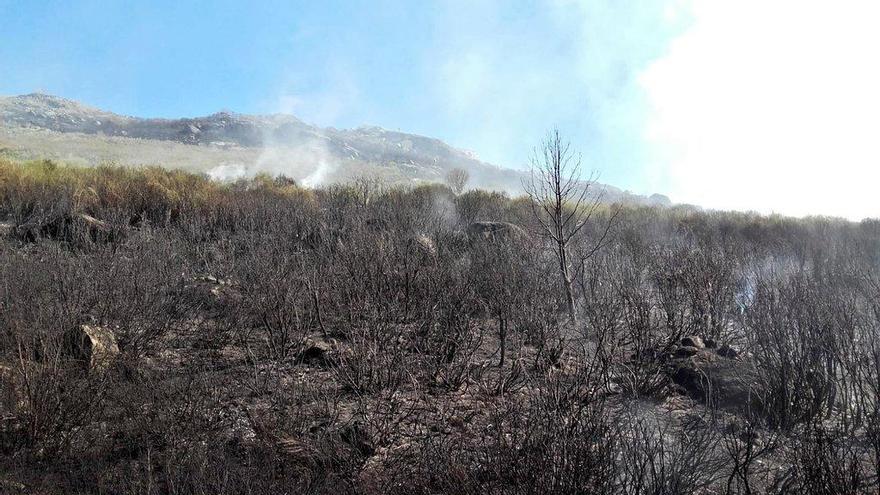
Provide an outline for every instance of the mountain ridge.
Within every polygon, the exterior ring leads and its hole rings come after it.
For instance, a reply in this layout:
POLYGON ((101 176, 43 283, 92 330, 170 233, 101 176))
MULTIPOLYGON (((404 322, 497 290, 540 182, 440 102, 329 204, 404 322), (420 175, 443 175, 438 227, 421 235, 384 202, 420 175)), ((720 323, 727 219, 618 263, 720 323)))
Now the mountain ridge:
MULTIPOLYGON (((232 160, 219 159, 218 165, 244 174, 263 170, 275 173, 286 173, 306 182, 339 180, 362 173, 381 173, 403 181, 438 181, 449 169, 462 168, 470 173, 472 186, 520 192, 526 172, 501 167, 481 160, 472 152, 456 148, 439 139, 369 126, 346 129, 314 126, 288 114, 253 115, 222 111, 201 117, 170 118, 145 118, 118 114, 66 98, 40 93, 32 93, 24 95, 0 97, 0 127, 9 130, 6 137, 15 146, 17 136, 30 131, 30 137, 46 131, 64 136, 90 136, 111 141, 109 148, 123 146, 132 139, 142 146, 144 142, 175 143, 210 150, 215 158, 224 150, 239 151, 232 160), (240 158, 247 153, 257 158, 240 158)), ((639 196, 602 184, 608 201, 627 200, 640 203, 669 204, 668 198, 661 195, 639 196)), ((31 156, 39 156, 39 144, 24 146, 31 156)), ((113 157, 112 149, 105 154, 113 157)), ((177 147, 188 152, 193 150, 177 147)))

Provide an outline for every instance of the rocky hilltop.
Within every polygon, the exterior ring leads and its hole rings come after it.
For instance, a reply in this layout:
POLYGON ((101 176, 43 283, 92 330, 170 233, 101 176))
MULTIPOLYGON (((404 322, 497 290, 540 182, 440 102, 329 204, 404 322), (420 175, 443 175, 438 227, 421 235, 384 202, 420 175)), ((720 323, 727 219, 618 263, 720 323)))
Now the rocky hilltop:
MULTIPOLYGON (((205 117, 170 119, 144 118, 120 115, 57 96, 36 93, 25 95, 0 98, 0 129, 5 129, 6 147, 29 157, 41 156, 41 144, 64 148, 64 153, 57 153, 52 157, 71 158, 69 149, 89 147, 89 137, 102 140, 100 153, 85 153, 84 161, 99 159, 126 162, 133 160, 113 153, 127 146, 139 150, 127 154, 143 157, 143 161, 156 161, 177 164, 175 155, 185 155, 187 164, 204 161, 251 171, 266 169, 271 172, 280 172, 291 166, 290 175, 305 177, 310 173, 310 164, 319 163, 331 171, 325 179, 340 178, 378 170, 399 180, 440 180, 448 169, 462 168, 470 172, 472 186, 500 189, 515 192, 520 190, 523 177, 522 171, 502 168, 479 160, 473 153, 455 148, 437 139, 368 126, 351 129, 324 128, 311 125, 291 115, 247 115, 222 111, 205 117), (172 148, 161 142, 200 147, 202 154, 211 153, 208 159, 192 159, 194 149, 177 146, 172 148), (76 144, 58 145, 58 135, 78 135, 76 144), (163 149, 163 155, 151 154, 143 141, 154 142, 163 149), (219 150, 230 151, 225 157, 219 150)), ((609 200, 625 199, 654 204, 669 203, 663 195, 653 195, 649 198, 631 195, 612 186, 603 186, 609 200)))

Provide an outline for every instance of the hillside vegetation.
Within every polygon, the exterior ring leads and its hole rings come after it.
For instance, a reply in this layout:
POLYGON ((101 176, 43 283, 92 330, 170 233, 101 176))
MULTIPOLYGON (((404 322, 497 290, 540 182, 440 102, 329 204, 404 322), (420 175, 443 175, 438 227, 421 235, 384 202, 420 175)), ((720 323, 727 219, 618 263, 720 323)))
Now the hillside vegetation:
POLYGON ((714 493, 877 493, 880 458, 880 222, 784 217, 602 203, 569 244, 575 317, 569 315, 558 262, 528 199, 476 189, 456 194, 444 185, 390 186, 368 178, 310 190, 290 179, 263 175, 228 183, 164 168, 74 167, 46 161, 17 162, 0 158, 0 493, 204 494, 357 493, 369 494, 598 493, 643 494, 714 493))

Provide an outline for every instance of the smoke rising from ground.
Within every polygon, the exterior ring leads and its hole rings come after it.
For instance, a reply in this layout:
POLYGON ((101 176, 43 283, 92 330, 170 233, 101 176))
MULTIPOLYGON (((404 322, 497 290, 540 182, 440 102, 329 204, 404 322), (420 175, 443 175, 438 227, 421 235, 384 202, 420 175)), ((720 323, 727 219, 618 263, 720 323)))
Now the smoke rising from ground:
POLYGON ((336 168, 334 160, 321 140, 311 139, 305 142, 283 142, 267 136, 265 145, 259 158, 253 166, 253 173, 267 173, 274 176, 283 175, 294 179, 308 187, 317 187, 326 183, 331 177, 336 168))
POLYGON ((224 182, 231 182, 246 177, 248 174, 247 168, 241 164, 225 164, 223 165, 219 165, 209 170, 207 174, 212 180, 224 182))

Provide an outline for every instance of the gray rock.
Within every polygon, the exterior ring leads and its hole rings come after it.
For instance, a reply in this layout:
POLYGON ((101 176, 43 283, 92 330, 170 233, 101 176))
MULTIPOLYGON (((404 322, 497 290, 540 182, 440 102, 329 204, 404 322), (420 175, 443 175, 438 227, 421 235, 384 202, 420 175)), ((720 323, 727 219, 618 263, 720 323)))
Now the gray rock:
POLYGON ((760 408, 759 391, 756 385, 758 379, 757 370, 751 363, 724 358, 707 351, 701 351, 692 356, 677 362, 672 378, 675 383, 683 388, 695 399, 729 412, 746 413, 760 408))
POLYGON ((64 346, 65 354, 70 358, 81 362, 91 371, 98 371, 106 369, 120 353, 114 333, 108 328, 92 325, 81 325, 65 333, 64 346))
POLYGON ((311 366, 322 367, 331 367, 336 361, 335 356, 338 346, 337 342, 332 339, 323 339, 318 338, 314 339, 307 339, 297 357, 297 362, 311 366))
POLYGON ((716 350, 716 352, 719 356, 730 359, 734 359, 738 357, 739 353, 736 349, 732 347, 727 344, 725 344, 716 350))
POLYGON ((696 336, 691 336, 681 339, 681 345, 684 346, 693 347, 698 349, 702 349, 706 347, 705 343, 700 337, 696 336))

